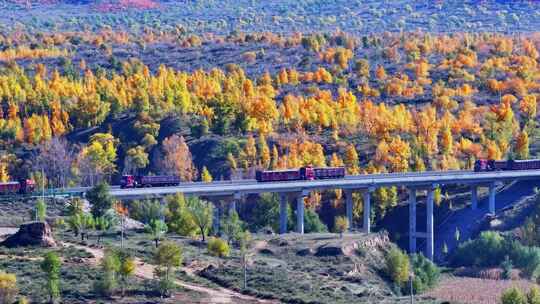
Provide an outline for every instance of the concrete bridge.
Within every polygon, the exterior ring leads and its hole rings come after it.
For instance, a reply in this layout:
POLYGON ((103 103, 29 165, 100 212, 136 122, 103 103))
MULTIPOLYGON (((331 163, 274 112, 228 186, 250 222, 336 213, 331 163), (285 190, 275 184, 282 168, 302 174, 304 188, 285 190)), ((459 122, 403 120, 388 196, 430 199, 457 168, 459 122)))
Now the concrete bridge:
MULTIPOLYGON (((167 187, 124 189, 113 187, 110 191, 111 195, 122 199, 151 198, 178 193, 208 197, 227 197, 230 202, 229 208, 234 208, 244 195, 271 192, 280 194, 280 233, 286 233, 287 227, 287 211, 288 197, 293 196, 297 206, 297 223, 296 232, 304 234, 304 199, 312 191, 342 189, 345 195, 346 215, 351 224, 353 217, 353 203, 352 196, 353 192, 362 192, 364 205, 363 220, 363 229, 364 233, 370 233, 370 225, 371 193, 378 187, 396 186, 408 188, 409 194, 409 252, 416 253, 416 244, 417 238, 426 238, 426 257, 433 259, 434 253, 434 221, 433 217, 434 191, 439 185, 469 185, 471 189, 471 207, 476 210, 478 203, 478 187, 487 187, 489 195, 489 213, 495 214, 496 185, 505 182, 524 180, 540 180, 540 170, 516 171, 479 172, 465 171, 436 171, 348 176, 344 179, 322 180, 307 180, 284 182, 267 182, 261 183, 254 180, 222 181, 206 183, 198 182, 186 183, 173 187, 167 187), (417 191, 427 191, 426 204, 426 232, 417 232, 416 225, 417 191)), ((89 188, 74 188, 73 191, 85 191, 89 188)), ((215 208, 217 212, 215 219, 219 223, 219 209, 215 208)))

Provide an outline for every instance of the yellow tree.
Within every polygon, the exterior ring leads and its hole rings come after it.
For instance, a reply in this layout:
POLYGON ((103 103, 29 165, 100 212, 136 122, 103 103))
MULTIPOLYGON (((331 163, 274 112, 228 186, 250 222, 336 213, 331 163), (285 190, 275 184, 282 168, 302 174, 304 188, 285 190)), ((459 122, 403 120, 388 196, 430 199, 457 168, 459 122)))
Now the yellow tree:
POLYGON ((344 162, 347 168, 347 172, 351 175, 355 175, 359 174, 359 160, 357 152, 355 147, 353 144, 349 144, 345 152, 344 162))
POLYGON ((529 156, 529 138, 528 134, 526 130, 522 130, 517 136, 516 140, 515 151, 516 157, 519 159, 527 159, 529 156))
POLYGON ((201 173, 201 181, 207 183, 212 182, 213 178, 209 171, 208 170, 206 166, 203 166, 201 173))

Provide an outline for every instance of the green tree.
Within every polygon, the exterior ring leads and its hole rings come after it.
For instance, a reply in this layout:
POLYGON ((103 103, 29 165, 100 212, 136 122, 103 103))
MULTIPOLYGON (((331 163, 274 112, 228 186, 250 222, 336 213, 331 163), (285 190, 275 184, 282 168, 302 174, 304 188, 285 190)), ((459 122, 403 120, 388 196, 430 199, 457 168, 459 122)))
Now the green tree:
POLYGON ((87 237, 88 231, 89 230, 94 228, 94 220, 91 214, 85 213, 80 213, 73 215, 68 218, 68 225, 75 235, 76 236, 80 234, 81 238, 81 241, 84 241, 85 237, 87 237))
POLYGON ((44 200, 40 198, 36 202, 35 207, 33 211, 34 219, 38 221, 44 222, 46 218, 46 214, 47 206, 44 200))
POLYGON ((159 245, 159 243, 168 230, 167 225, 164 221, 156 219, 154 219, 149 222, 151 223, 146 226, 146 230, 148 234, 149 233, 152 239, 155 243, 155 244, 156 249, 159 245))
POLYGON ((335 231, 339 233, 340 234, 340 238, 342 238, 343 234, 349 227, 349 223, 347 218, 343 216, 339 216, 335 217, 335 224, 334 222, 335 231))
POLYGON ((252 242, 252 238, 250 233, 247 229, 239 235, 239 241, 241 257, 241 261, 243 269, 244 289, 247 289, 247 269, 249 254, 250 247, 252 242))
POLYGON ((229 244, 233 241, 238 241, 239 236, 243 230, 242 228, 243 224, 238 215, 237 211, 232 211, 221 223, 221 230, 224 236, 226 237, 229 244))
POLYGON ((504 304, 527 304, 527 301, 525 296, 521 290, 515 287, 513 287, 504 291, 501 297, 501 303, 504 304))
POLYGON ((60 274, 61 262, 59 257, 54 252, 50 252, 46 254, 44 259, 40 265, 42 270, 46 273, 47 279, 46 289, 49 296, 49 302, 52 303, 56 303, 56 302, 60 296, 60 274))
POLYGON ((91 189, 86 193, 86 197, 91 205, 91 212, 94 217, 99 217, 105 215, 106 211, 112 208, 113 204, 113 200, 109 193, 109 185, 103 182, 97 185, 91 189))
POLYGON ((166 223, 170 232, 174 232, 178 234, 183 236, 187 236, 191 237, 196 235, 198 228, 188 207, 187 202, 183 194, 175 194, 166 198, 167 208, 166 206, 165 215, 166 223))
POLYGON ((326 225, 321 221, 319 215, 313 210, 309 208, 305 210, 305 217, 304 219, 305 223, 304 227, 305 233, 319 233, 328 232, 328 229, 326 225))
POLYGON ((409 276, 410 266, 409 259, 407 255, 397 248, 392 248, 386 256, 386 272, 393 282, 400 286, 407 282, 409 276))
POLYGON ((191 214, 193 221, 198 228, 203 242, 204 242, 212 224, 213 216, 213 205, 209 202, 202 200, 197 197, 190 197, 186 199, 187 203, 188 209, 191 214))
POLYGON ((112 296, 116 290, 118 283, 117 276, 121 266, 121 262, 116 252, 110 248, 106 249, 103 257, 101 261, 101 277, 95 282, 94 289, 97 294, 108 297, 112 296))
POLYGON ((100 244, 101 239, 104 233, 112 228, 113 224, 113 222, 110 217, 109 217, 105 215, 95 218, 94 223, 94 227, 97 232, 97 243, 100 244))
POLYGON ((173 282, 171 276, 175 268, 180 266, 182 262, 182 250, 179 246, 172 242, 162 242, 157 249, 154 255, 154 262, 157 266, 155 269, 155 274, 158 279, 158 288, 161 296, 169 296, 170 291, 173 287, 173 282))
POLYGON ((426 258, 421 254, 413 254, 411 260, 412 268, 414 273, 413 286, 415 293, 421 293, 436 286, 439 280, 440 275, 440 271, 438 267, 432 262, 426 258))

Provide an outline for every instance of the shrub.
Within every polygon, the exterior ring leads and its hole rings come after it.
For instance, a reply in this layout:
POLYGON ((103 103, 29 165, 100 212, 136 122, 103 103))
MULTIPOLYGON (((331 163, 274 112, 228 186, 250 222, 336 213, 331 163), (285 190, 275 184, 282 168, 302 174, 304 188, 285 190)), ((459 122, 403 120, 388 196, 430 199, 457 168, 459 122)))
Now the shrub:
POLYGON ((522 291, 515 287, 510 288, 504 291, 501 297, 501 303, 504 304, 526 304, 527 302, 525 297, 522 291))
POLYGON ((487 232, 482 232, 478 238, 474 240, 470 240, 463 243, 459 246, 453 258, 452 262, 457 265, 468 266, 490 266, 499 265, 504 255, 504 239, 498 232, 486 231, 487 232))
POLYGON ((410 265, 408 256, 403 252, 397 248, 393 248, 386 254, 386 272, 392 281, 393 282, 400 286, 407 282, 409 275, 410 265))
POLYGON ((210 238, 209 242, 208 243, 208 251, 211 255, 219 257, 225 257, 229 256, 230 252, 230 250, 229 246, 227 242, 219 238, 210 238))
POLYGON ((319 233, 328 232, 328 228, 327 227, 320 219, 318 215, 314 210, 310 209, 306 209, 305 214, 305 225, 304 229, 305 233, 319 233))
POLYGON ((345 232, 349 227, 349 223, 347 218, 343 216, 337 216, 335 219, 335 225, 334 225, 336 232, 340 233, 340 237, 342 237, 343 232, 345 232))
POLYGON ((438 282, 440 274, 439 268, 432 262, 426 258, 421 254, 416 254, 412 256, 411 262, 414 274, 413 286, 415 293, 421 293, 436 286, 438 282))
POLYGON ((540 304, 540 291, 537 286, 533 286, 529 291, 526 296, 527 300, 527 304, 540 304))
POLYGON ((13 274, 6 273, 0 271, 0 304, 9 304, 13 303, 15 297, 18 291, 17 287, 16 276, 13 274))

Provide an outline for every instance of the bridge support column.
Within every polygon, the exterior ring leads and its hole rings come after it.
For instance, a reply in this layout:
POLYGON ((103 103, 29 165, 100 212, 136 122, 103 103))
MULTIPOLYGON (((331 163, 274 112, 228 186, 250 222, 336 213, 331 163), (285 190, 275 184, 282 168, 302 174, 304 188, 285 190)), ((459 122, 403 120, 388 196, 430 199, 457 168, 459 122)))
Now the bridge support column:
POLYGON ((218 202, 216 203, 214 203, 213 218, 213 228, 215 235, 219 235, 220 229, 220 203, 218 202))
POLYGON ((409 250, 410 254, 416 253, 416 189, 414 188, 410 188, 408 189, 409 193, 409 250))
POLYGON ((489 186, 489 213, 492 213, 490 214, 495 215, 495 184, 493 183, 492 182, 489 186))
POLYGON ((228 214, 232 214, 233 211, 237 212, 237 203, 241 203, 240 202, 242 198, 242 195, 239 193, 234 193, 234 195, 233 199, 230 203, 228 212, 230 213, 228 214))
POLYGON ((280 194, 280 227, 279 234, 283 234, 287 233, 287 205, 288 203, 286 194, 280 194))
POLYGON ((304 199, 308 194, 308 192, 303 191, 298 195, 297 200, 297 233, 304 234, 304 199))
POLYGON ((474 184, 471 188, 471 206, 473 210, 476 210, 478 207, 478 187, 475 185, 474 184))
POLYGON ((426 215, 426 257, 431 260, 433 260, 434 252, 434 220, 433 216, 434 202, 434 193, 435 187, 433 187, 428 189, 426 207, 427 210, 426 215))
POLYGON ((353 191, 349 189, 344 190, 344 191, 346 203, 346 216, 348 221, 349 227, 349 231, 351 231, 353 227, 353 199, 352 197, 353 191))
POLYGON ((366 233, 370 233, 370 227, 371 207, 371 193, 375 190, 372 188, 368 189, 362 193, 363 197, 363 232, 366 233))

